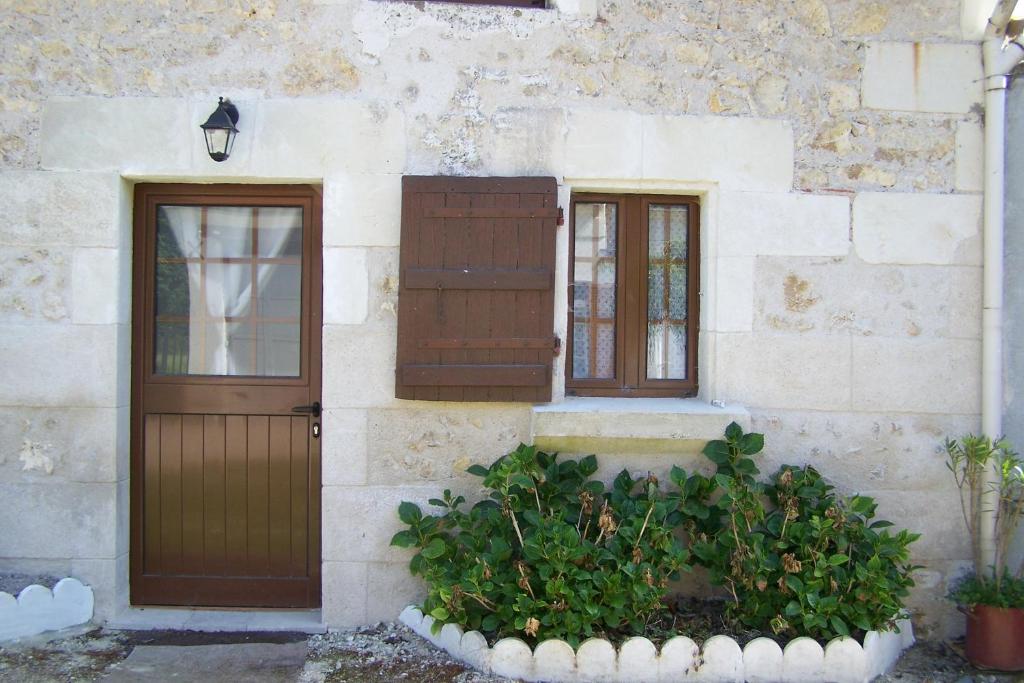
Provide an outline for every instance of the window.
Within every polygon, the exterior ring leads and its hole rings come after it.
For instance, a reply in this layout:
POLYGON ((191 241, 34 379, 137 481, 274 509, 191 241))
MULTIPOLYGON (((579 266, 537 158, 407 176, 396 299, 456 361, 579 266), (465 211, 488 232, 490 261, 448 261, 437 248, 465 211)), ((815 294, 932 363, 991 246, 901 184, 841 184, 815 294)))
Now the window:
POLYGON ((698 324, 698 232, 699 206, 696 197, 661 195, 574 194, 571 205, 569 324, 566 394, 582 396, 694 396, 697 388, 696 348, 698 324))

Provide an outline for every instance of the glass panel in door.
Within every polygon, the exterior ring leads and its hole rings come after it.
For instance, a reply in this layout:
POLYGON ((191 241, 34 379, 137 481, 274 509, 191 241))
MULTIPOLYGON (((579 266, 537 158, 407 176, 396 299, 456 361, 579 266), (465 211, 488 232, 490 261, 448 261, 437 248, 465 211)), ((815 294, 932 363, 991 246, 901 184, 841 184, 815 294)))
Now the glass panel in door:
POLYGON ((157 375, 295 377, 300 375, 302 286, 302 209, 297 207, 193 206, 161 205, 157 210, 154 370, 157 375))

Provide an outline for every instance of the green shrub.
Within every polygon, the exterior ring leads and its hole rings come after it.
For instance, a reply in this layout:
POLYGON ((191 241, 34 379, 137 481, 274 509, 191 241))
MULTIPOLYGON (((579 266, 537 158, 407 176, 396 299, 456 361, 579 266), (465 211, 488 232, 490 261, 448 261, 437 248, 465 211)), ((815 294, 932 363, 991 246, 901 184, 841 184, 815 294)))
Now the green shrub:
POLYGON ((912 584, 908 547, 918 536, 902 530, 894 535, 883 529, 892 523, 874 520, 876 505, 870 497, 856 496, 847 499, 837 495, 814 468, 785 466, 766 485, 755 480, 759 472, 751 458, 763 449, 762 434, 745 434, 735 422, 726 429, 725 440, 709 441, 703 452, 718 467, 711 478, 674 468, 672 478, 681 489, 678 501, 695 563, 707 567, 712 583, 725 588, 730 596, 729 614, 747 627, 786 636, 806 635, 821 640, 862 631, 890 629, 903 610, 902 601, 912 584))
POLYGON ((951 589, 949 597, 959 604, 968 606, 979 605, 984 605, 996 607, 1024 609, 1024 579, 1006 573, 1002 578, 999 585, 987 577, 980 578, 973 574, 966 576, 951 589))
POLYGON ((602 482, 590 479, 597 469, 596 457, 559 461, 556 456, 523 445, 487 468, 475 465, 467 471, 481 477, 491 496, 463 511, 464 498, 445 491, 443 500, 433 499, 430 503, 443 509, 442 515, 424 515, 416 505, 403 501, 398 514, 409 528, 394 535, 392 545, 419 549, 409 565, 413 574, 424 577, 429 591, 422 610, 436 619, 435 627, 454 622, 492 637, 517 636, 532 640, 561 638, 576 646, 587 637, 600 634, 623 635, 643 634, 646 624, 660 615, 669 579, 676 578, 680 570, 688 570, 686 551, 673 533, 679 520, 675 502, 663 495, 655 478, 635 480, 623 470, 608 491, 602 482))

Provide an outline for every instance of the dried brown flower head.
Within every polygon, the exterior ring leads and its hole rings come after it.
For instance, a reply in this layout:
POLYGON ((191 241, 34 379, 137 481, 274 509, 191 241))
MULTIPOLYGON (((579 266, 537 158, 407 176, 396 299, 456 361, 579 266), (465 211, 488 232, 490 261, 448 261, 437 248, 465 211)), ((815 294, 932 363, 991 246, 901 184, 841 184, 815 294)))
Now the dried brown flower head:
POLYGON ((536 618, 531 617, 527 619, 524 629, 524 631, 527 635, 532 637, 537 635, 541 624, 536 618))
POLYGON ((782 557, 783 568, 786 573, 798 573, 802 571, 802 563, 795 558, 794 554, 790 553, 786 553, 782 557))
POLYGON ((609 536, 615 533, 617 529, 617 524, 612 515, 610 507, 606 501, 602 507, 598 522, 598 526, 601 531, 609 536))
POLYGON ((778 486, 785 488, 792 486, 793 478, 792 471, 787 469, 779 476, 778 481, 778 486))
POLYGON ((582 506, 582 514, 585 516, 592 514, 593 508, 593 495, 588 491, 585 490, 580 492, 579 499, 582 506))
POLYGON ((634 564, 640 564, 642 560, 642 553, 638 546, 632 550, 632 560, 634 564))

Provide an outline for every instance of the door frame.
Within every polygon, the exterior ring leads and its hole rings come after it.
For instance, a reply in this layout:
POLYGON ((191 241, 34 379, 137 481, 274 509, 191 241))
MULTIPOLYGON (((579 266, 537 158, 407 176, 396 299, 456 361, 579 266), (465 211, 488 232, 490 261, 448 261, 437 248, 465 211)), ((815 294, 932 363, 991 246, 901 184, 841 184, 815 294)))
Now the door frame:
MULTIPOLYGON (((223 205, 245 205, 268 196, 294 199, 309 198, 311 231, 308 245, 304 239, 303 251, 309 258, 309 318, 301 332, 304 352, 300 362, 302 375, 306 375, 311 387, 317 387, 322 400, 323 256, 323 212, 322 187, 311 184, 263 184, 139 183, 133 187, 131 289, 131 359, 129 486, 129 605, 133 607, 151 604, 136 600, 136 579, 143 571, 143 410, 143 387, 152 361, 143 357, 150 325, 147 315, 148 279, 154 276, 148 252, 154 245, 153 238, 147 235, 149 210, 157 197, 187 202, 187 198, 224 198, 223 205), (317 353, 309 353, 315 346, 317 353)), ((308 493, 309 497, 307 528, 307 565, 309 569, 308 603, 312 609, 322 605, 322 519, 322 442, 317 438, 317 447, 310 450, 308 493)), ((229 377, 220 383, 228 385, 241 382, 229 377)))

